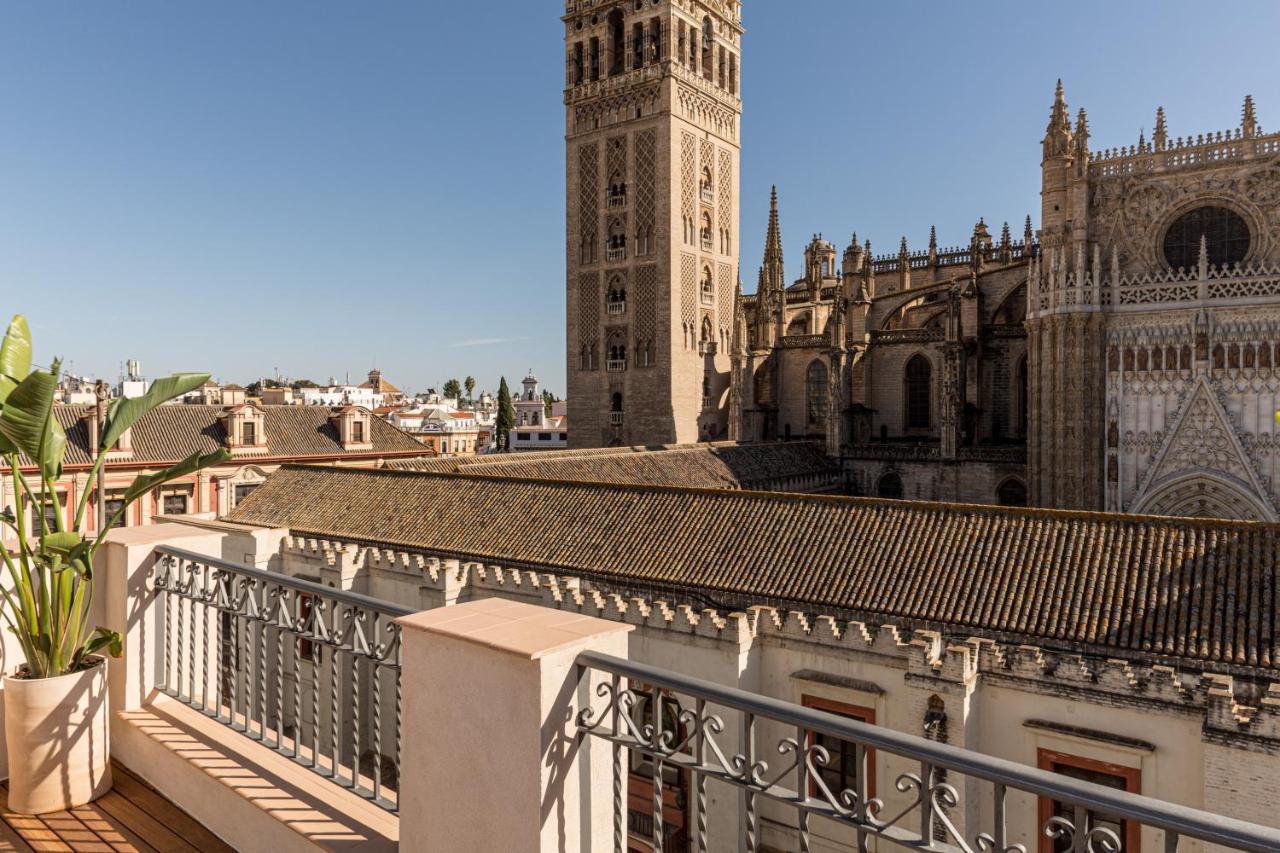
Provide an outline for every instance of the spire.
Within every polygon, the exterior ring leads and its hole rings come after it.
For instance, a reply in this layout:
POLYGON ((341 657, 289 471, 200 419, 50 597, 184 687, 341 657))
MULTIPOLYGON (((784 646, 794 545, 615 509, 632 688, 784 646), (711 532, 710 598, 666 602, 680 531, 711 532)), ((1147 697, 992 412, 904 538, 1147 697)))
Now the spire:
POLYGON ((766 268, 776 264, 779 275, 777 280, 781 281, 781 273, 783 266, 783 253, 780 232, 778 199, 776 184, 771 190, 771 201, 764 261, 766 268))
POLYGON ((906 258, 909 254, 908 250, 908 246, 907 239, 904 234, 901 240, 899 256, 902 258, 906 258))
POLYGON ((928 252, 929 262, 930 266, 936 266, 938 261, 938 250, 936 232, 936 226, 931 226, 928 252))
POLYGON ((1165 151, 1168 142, 1166 119, 1163 107, 1161 106, 1157 108, 1155 129, 1153 135, 1153 146, 1156 151, 1165 151))
POLYGON ((1025 221, 1024 236, 1025 251, 1029 253, 1034 240, 1034 235, 1031 216, 1028 214, 1025 221))
POLYGON ((1242 130, 1244 138, 1250 138, 1256 135, 1257 131, 1257 123, 1253 99, 1251 95, 1246 95, 1243 108, 1242 130))
POLYGON ((1001 239, 1001 246, 1007 246, 1011 244, 1011 233, 1009 224, 1006 220, 1003 225, 1001 239))
POLYGON ((1059 78, 1055 91, 1055 95, 1050 118, 1043 143, 1045 159, 1055 156, 1063 156, 1068 154, 1072 136, 1070 123, 1063 85, 1059 78))
POLYGON ((1075 132, 1075 144, 1078 151, 1083 151, 1087 152, 1088 148, 1089 132, 1087 117, 1085 109, 1083 107, 1078 110, 1076 127, 1075 132))

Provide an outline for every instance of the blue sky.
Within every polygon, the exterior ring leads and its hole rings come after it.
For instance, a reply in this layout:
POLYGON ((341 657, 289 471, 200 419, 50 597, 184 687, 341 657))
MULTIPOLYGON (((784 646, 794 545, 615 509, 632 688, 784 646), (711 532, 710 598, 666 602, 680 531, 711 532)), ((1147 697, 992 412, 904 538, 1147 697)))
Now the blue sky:
MULTIPOLYGON (((114 377, 125 358, 140 358, 147 373, 200 369, 239 383, 274 371, 321 380, 378 366, 395 382, 416 390, 471 373, 484 388, 533 368, 557 392, 564 388, 563 60, 558 1, 336 2, 329 0, 88 3, 2 1, 0 21, 0 313, 28 314, 42 355, 60 354, 78 371, 114 377)), ((1096 147, 1133 144, 1163 103, 1173 136, 1235 127, 1245 93, 1254 93, 1263 127, 1280 126, 1280 4, 1272 0, 1197 2, 956 3, 747 0, 745 11, 742 275, 750 290, 760 258, 770 184, 779 184, 789 275, 797 275, 804 242, 818 230, 842 247, 854 229, 878 251, 925 244, 932 223, 944 245, 965 242, 979 215, 996 226, 1038 215, 1039 147, 1056 78, 1063 77, 1072 109, 1087 107, 1096 147)))

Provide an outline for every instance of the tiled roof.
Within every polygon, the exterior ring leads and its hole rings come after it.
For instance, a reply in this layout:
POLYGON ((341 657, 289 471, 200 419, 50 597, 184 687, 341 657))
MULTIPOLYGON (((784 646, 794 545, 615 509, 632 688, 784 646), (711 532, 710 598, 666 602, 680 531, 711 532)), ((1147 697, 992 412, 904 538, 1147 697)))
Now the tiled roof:
POLYGON ((581 575, 600 584, 668 592, 678 599, 723 607, 768 604, 1009 641, 1144 660, 1193 661, 1210 668, 1276 668, 1280 663, 1279 525, 1097 514, 735 491, 480 478, 381 470, 284 466, 229 516, 231 521, 289 528, 301 535, 351 540, 507 565, 581 575))
MULTIPOLYGON (((195 452, 211 453, 225 446, 226 435, 220 419, 226 408, 219 406, 175 404, 162 406, 145 415, 131 430, 132 455, 117 464, 176 462, 195 452)), ((303 457, 344 454, 338 433, 329 422, 331 409, 320 406, 259 406, 265 417, 266 457, 303 457)), ((55 406, 55 415, 68 433, 67 465, 90 465, 92 458, 88 443, 88 418, 91 406, 55 406)), ((374 418, 370 420, 373 449, 361 453, 427 452, 421 443, 382 420, 374 418)))
POLYGON ((586 482, 624 483, 709 488, 771 490, 770 483, 787 482, 802 477, 815 477, 829 485, 838 482, 838 468, 815 442, 790 442, 753 445, 725 444, 704 444, 649 448, 643 447, 533 452, 443 459, 425 468, 415 460, 391 463, 390 467, 405 470, 424 470, 480 476, 586 482))

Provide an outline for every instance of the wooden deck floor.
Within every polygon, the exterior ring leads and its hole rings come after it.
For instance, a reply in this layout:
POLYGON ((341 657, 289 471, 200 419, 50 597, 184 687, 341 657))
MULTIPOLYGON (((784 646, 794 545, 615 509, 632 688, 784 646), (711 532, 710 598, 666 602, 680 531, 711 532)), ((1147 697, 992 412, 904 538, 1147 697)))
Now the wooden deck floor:
POLYGON ((217 853, 234 853, 231 848, 119 764, 113 764, 113 791, 90 805, 68 811, 34 817, 9 812, 7 782, 0 785, 0 851, 58 851, 62 853, 114 853, 118 851, 145 853, 152 851, 193 851, 217 853))

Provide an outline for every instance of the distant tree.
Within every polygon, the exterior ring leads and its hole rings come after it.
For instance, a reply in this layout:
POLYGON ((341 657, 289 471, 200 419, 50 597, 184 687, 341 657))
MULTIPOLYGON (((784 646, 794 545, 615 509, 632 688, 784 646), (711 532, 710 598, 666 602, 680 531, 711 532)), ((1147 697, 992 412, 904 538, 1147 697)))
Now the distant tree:
POLYGON ((556 401, 554 396, 550 391, 544 390, 542 394, 542 398, 544 405, 544 413, 545 417, 550 418, 552 415, 552 404, 556 401))
POLYGON ((445 397, 460 400, 462 395, 462 390, 461 385, 457 379, 450 379, 443 385, 443 393, 445 397))
POLYGON ((297 390, 305 388, 315 388, 319 387, 317 383, 307 379, 301 379, 293 382, 291 386, 294 390, 297 390))
POLYGON ((260 381, 256 381, 246 386, 246 392, 249 397, 259 397, 261 394, 261 390, 264 384, 260 381))
POLYGON ((495 426, 495 445, 501 450, 509 450, 509 434, 515 423, 515 414, 511 399, 509 388, 506 379, 502 377, 500 383, 498 395, 498 411, 495 426))
POLYGON ((476 384, 476 379, 472 376, 468 375, 463 382, 465 388, 468 402, 473 401, 473 395, 476 384))

